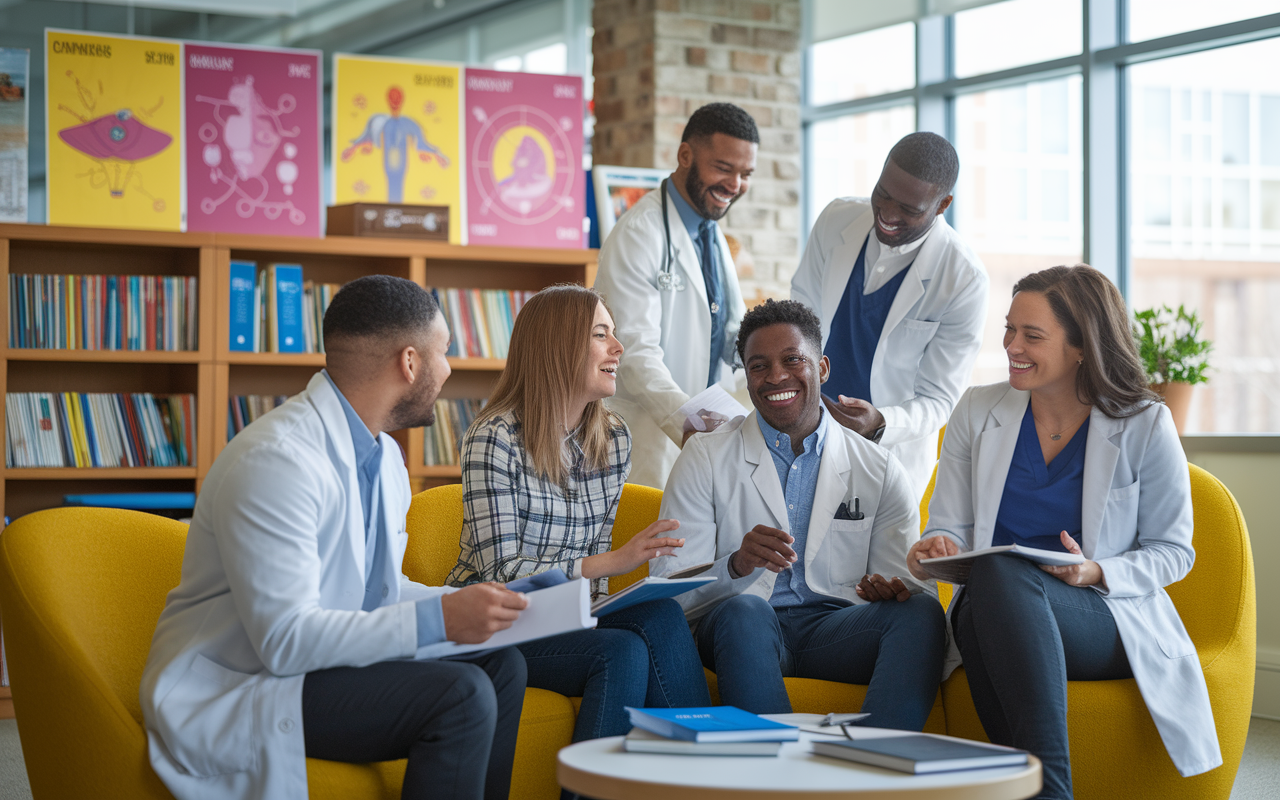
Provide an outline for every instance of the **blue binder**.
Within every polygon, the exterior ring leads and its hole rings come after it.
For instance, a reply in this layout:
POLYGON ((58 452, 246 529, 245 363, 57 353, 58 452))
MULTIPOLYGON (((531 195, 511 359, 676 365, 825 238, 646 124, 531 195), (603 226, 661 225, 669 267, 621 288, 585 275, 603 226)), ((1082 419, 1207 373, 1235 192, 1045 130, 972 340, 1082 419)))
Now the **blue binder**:
POLYGON ((255 297, 256 263, 251 261, 230 261, 230 333, 229 350, 234 351, 254 351, 255 297))
POLYGON ((277 353, 306 353, 303 314, 303 285, 302 268, 298 265, 274 264, 275 288, 274 294, 277 335, 277 353))

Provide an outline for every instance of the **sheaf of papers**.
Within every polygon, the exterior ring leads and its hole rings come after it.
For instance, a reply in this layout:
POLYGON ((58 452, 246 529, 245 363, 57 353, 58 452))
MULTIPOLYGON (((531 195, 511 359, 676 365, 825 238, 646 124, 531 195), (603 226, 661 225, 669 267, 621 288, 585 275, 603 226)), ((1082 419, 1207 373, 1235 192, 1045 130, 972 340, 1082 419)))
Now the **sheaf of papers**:
POLYGON ((1083 563, 1083 555, 1057 551, 1052 551, 1018 545, 1002 545, 945 557, 920 559, 920 565, 931 578, 955 584, 963 584, 967 582, 974 559, 993 554, 1006 553, 1024 558, 1040 564, 1061 566, 1083 563))
POLYGON ((708 425, 704 417, 722 417, 726 423, 738 417, 744 417, 750 412, 718 384, 713 384, 681 406, 679 410, 686 418, 688 427, 695 431, 708 431, 708 425))
POLYGON ((415 658, 440 658, 478 651, 495 649, 577 630, 594 628, 598 622, 591 612, 590 582, 581 578, 528 593, 529 604, 510 628, 496 633, 481 644, 463 644, 444 642, 419 648, 415 658))

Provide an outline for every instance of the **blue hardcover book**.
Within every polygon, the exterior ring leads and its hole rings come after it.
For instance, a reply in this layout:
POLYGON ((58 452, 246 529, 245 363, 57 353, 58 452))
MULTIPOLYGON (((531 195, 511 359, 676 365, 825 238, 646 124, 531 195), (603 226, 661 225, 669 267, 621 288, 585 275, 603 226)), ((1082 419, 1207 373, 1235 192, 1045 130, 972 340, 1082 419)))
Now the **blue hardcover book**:
POLYGON ((233 260, 230 264, 230 331, 229 350, 234 351, 254 351, 254 308, 255 304, 254 299, 257 263, 250 261, 241 261, 233 260))
POLYGON ((274 291, 277 341, 276 351, 283 353, 305 353, 303 309, 303 287, 302 268, 298 265, 274 264, 274 291))
POLYGON ((689 591, 695 590, 716 580, 716 577, 696 577, 668 578, 647 577, 629 586, 616 594, 610 595, 593 603, 591 612, 596 616, 605 616, 641 603, 659 599, 672 598, 689 591))
POLYGON ((194 508, 196 495, 192 492, 142 492, 138 493, 109 493, 64 495, 64 504, 71 506, 87 506, 141 510, 164 509, 182 510, 194 508))
POLYGON ((658 709, 626 707, 632 725, 669 739, 700 742, 794 741, 799 739, 799 728, 768 720, 733 706, 658 709))

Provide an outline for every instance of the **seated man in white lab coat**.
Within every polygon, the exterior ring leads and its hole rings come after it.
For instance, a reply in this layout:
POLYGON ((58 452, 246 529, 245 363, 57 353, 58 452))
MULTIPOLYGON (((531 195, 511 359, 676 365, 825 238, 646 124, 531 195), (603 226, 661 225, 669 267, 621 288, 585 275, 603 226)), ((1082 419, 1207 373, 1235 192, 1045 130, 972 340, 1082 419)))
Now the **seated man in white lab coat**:
POLYGON ((816 220, 791 287, 791 298, 807 305, 821 317, 824 352, 832 361, 832 375, 825 389, 828 410, 839 423, 881 444, 897 456, 910 475, 916 498, 923 496, 937 459, 937 431, 945 424, 969 380, 981 343, 988 299, 988 277, 980 260, 941 216, 950 205, 959 167, 956 152, 946 138, 920 131, 903 138, 891 150, 871 198, 836 198, 816 220))
POLYGON ((784 675, 870 685, 861 711, 871 713, 867 725, 920 731, 935 701, 945 649, 944 617, 933 583, 920 583, 907 572, 906 552, 920 536, 917 502, 904 469, 888 451, 835 422, 822 405, 820 390, 829 373, 817 317, 801 303, 768 301, 744 315, 737 342, 755 411, 747 418, 690 439, 675 464, 663 498, 660 517, 677 519, 686 544, 674 555, 651 560, 650 573, 659 577, 709 561, 716 582, 677 597, 691 622, 703 664, 717 674, 720 701, 758 713, 787 713, 791 708, 783 681, 784 675))
POLYGON ((479 643, 512 624, 527 600, 494 583, 453 590, 412 584, 401 572, 410 489, 401 449, 384 431, 433 424, 435 399, 449 373, 447 328, 432 295, 407 279, 370 275, 349 283, 335 296, 323 320, 327 370, 314 376, 305 391, 240 432, 223 450, 204 481, 187 539, 180 583, 169 595, 155 632, 140 691, 152 766, 176 798, 307 800, 306 756, 354 763, 408 758, 402 797, 506 800, 525 685, 525 662, 514 647, 456 660, 413 660, 419 648, 439 642, 479 643))

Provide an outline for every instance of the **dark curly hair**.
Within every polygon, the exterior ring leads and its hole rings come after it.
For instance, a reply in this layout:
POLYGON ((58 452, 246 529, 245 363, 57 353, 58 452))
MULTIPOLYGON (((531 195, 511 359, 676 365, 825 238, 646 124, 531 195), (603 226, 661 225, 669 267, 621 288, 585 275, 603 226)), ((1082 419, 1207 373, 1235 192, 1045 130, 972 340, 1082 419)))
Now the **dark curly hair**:
POLYGON ((759 329, 778 324, 794 325, 820 355, 822 350, 822 336, 820 320, 807 306, 797 301, 769 299, 747 312, 742 319, 736 344, 737 351, 740 359, 745 361, 745 347, 750 336, 759 329))
POLYGON ((757 125, 751 115, 739 106, 729 103, 710 103, 699 108, 692 114, 684 129, 681 141, 686 142, 708 138, 717 133, 756 144, 760 141, 757 125))
POLYGON ((428 327, 440 309, 432 294, 413 282, 402 278, 386 275, 367 275, 345 284, 334 296, 322 322, 323 337, 325 342, 344 337, 387 337, 415 333, 428 327))
POLYGON ((934 133, 921 131, 904 136, 892 149, 885 162, 891 160, 904 171, 916 178, 937 187, 939 198, 951 194, 958 177, 959 164, 956 150, 947 139, 934 133))

